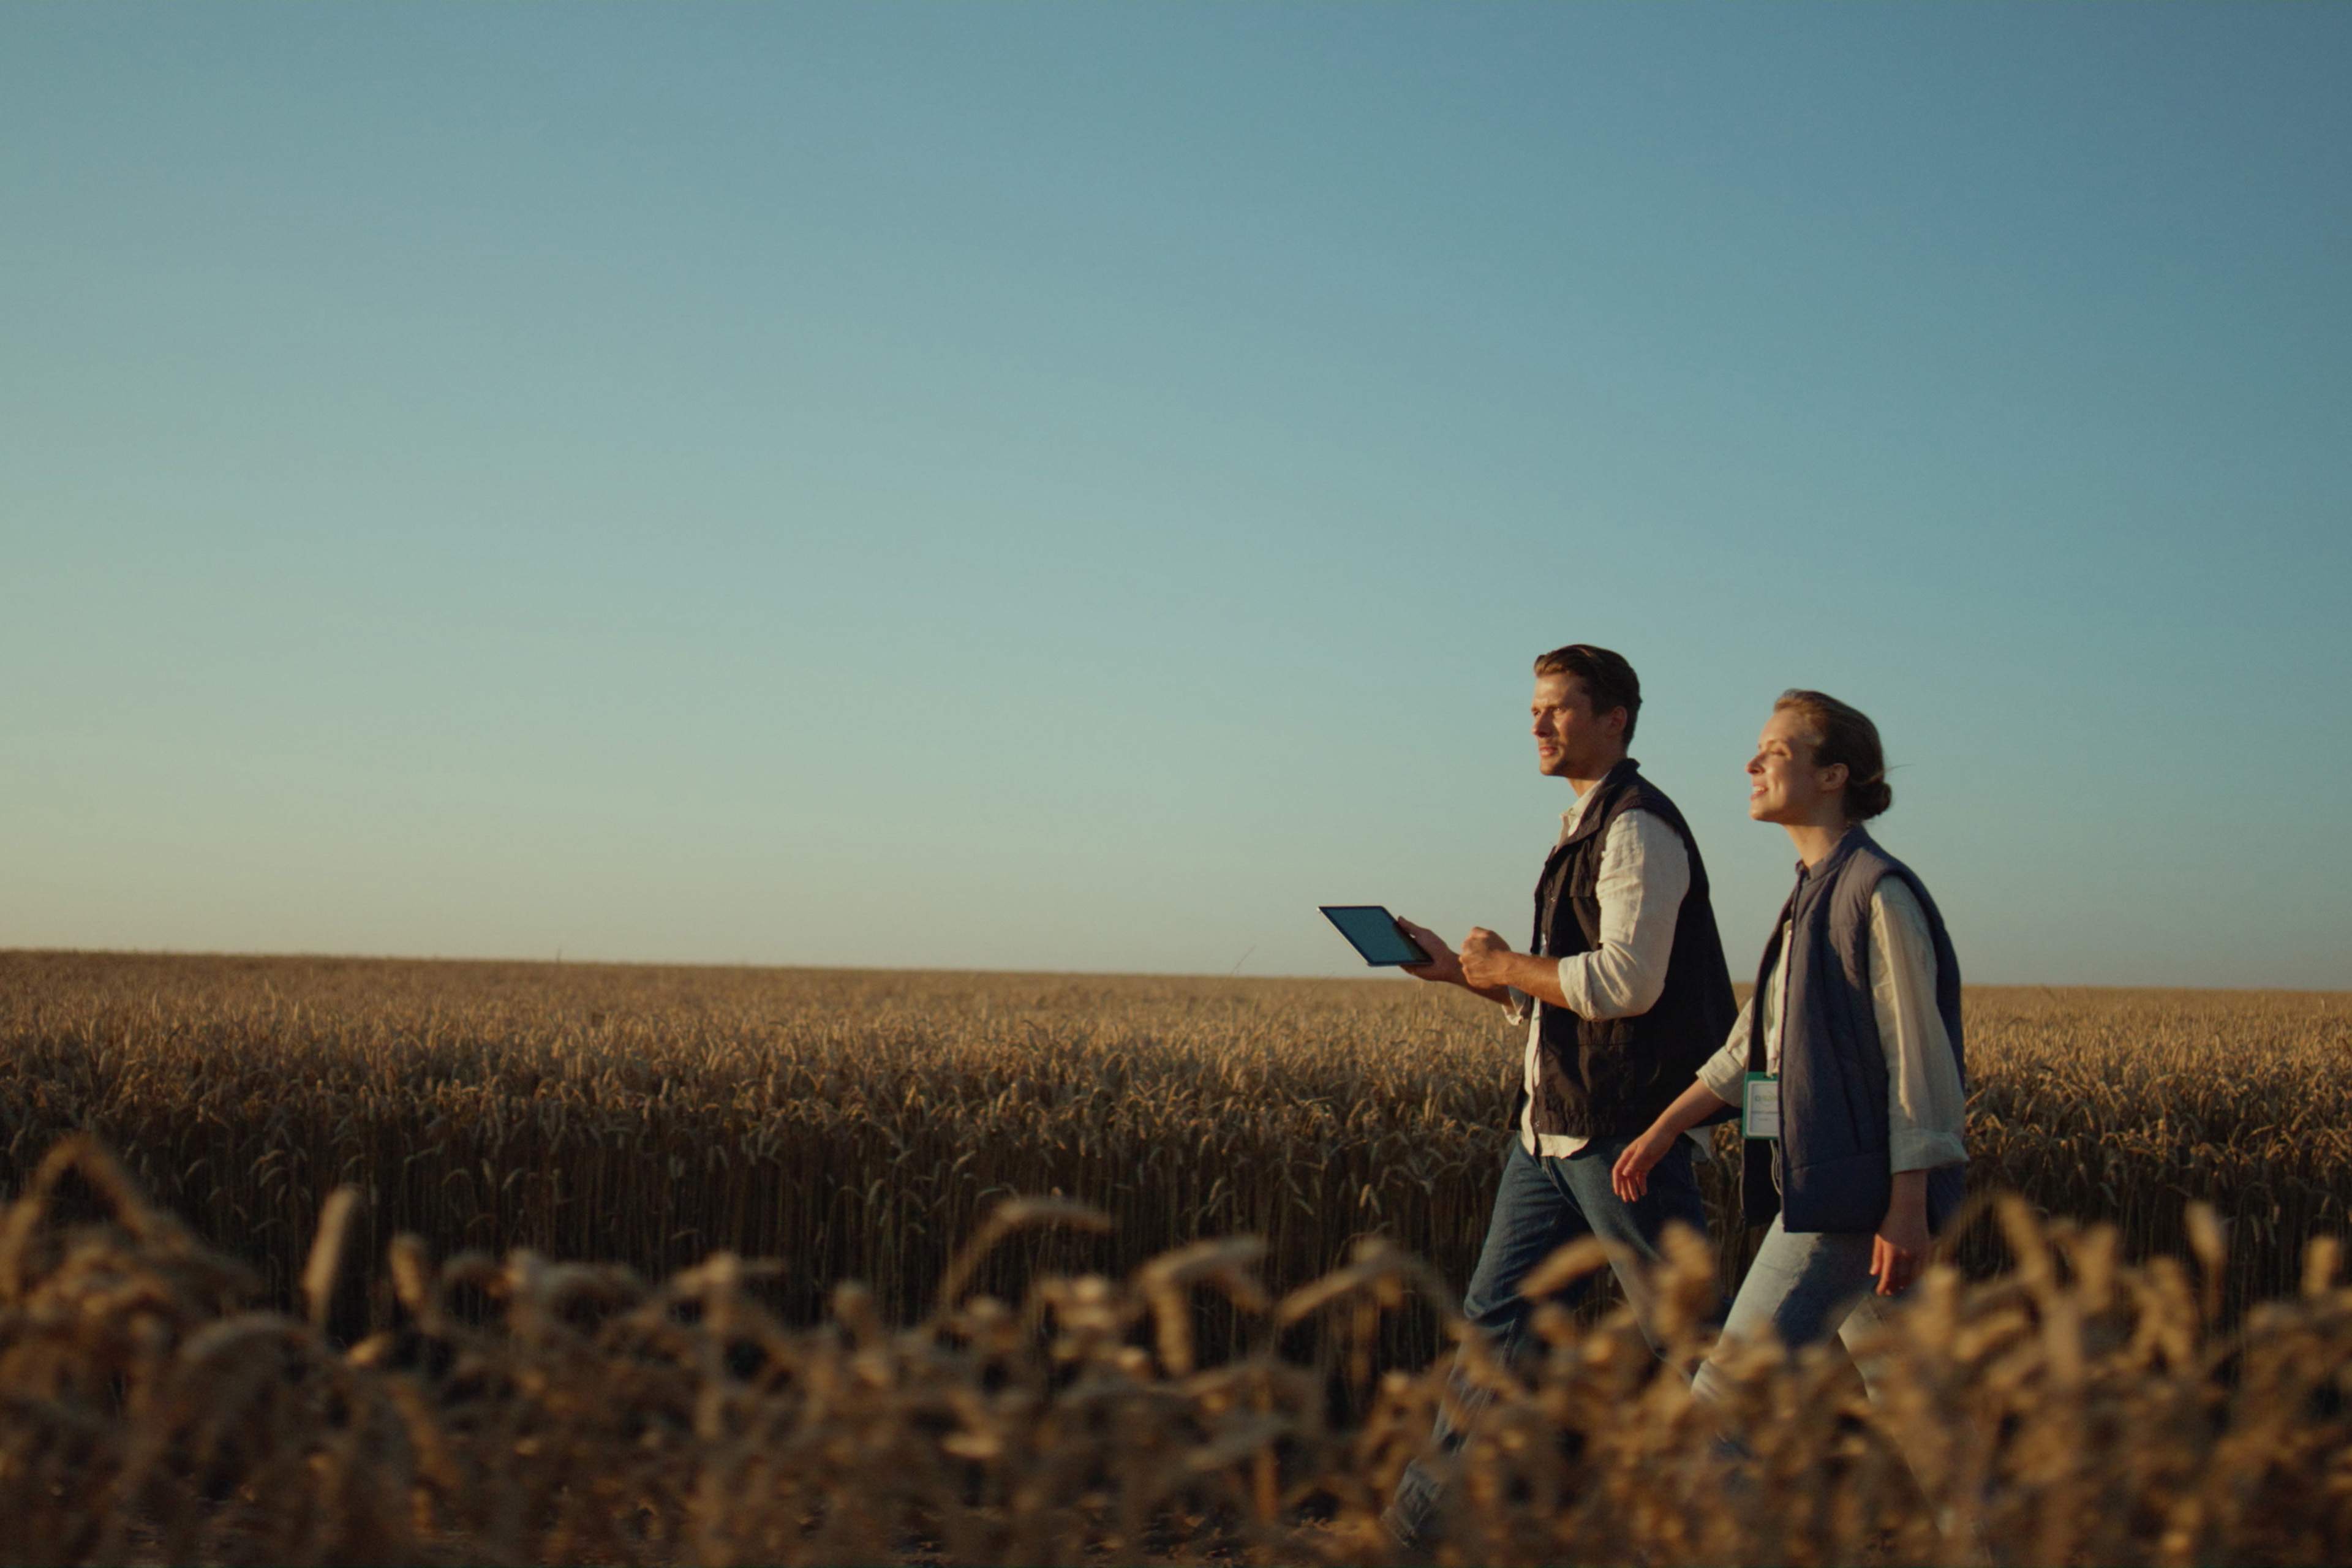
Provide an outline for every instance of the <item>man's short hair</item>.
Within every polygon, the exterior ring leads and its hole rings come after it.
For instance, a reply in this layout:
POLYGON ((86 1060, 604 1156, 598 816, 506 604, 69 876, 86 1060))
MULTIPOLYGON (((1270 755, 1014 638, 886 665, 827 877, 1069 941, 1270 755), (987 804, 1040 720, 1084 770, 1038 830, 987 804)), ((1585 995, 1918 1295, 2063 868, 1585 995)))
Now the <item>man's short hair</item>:
POLYGON ((1642 701, 1638 678, 1630 663, 1616 652, 1591 645, 1571 644, 1543 653, 1533 663, 1536 676, 1563 675, 1576 679, 1587 695, 1596 717, 1602 716, 1621 706, 1627 712, 1622 739, 1632 742, 1642 701))

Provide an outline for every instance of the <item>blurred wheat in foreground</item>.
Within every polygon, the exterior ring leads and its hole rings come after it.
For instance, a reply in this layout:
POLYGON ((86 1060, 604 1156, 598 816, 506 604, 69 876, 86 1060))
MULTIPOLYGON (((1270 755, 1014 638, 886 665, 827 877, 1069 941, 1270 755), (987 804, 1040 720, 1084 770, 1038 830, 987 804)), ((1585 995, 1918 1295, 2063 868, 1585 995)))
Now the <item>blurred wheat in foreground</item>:
MULTIPOLYGON (((76 1138, 49 1151, 0 1224, 0 1558, 20 1563, 864 1563, 1378 1562, 1391 1557, 1374 1515, 1426 1426, 1440 1378, 1368 1370, 1378 1320, 1419 1296, 1453 1329, 1447 1293, 1422 1263, 1374 1241, 1328 1276, 1275 1300, 1258 1286, 1255 1240, 1206 1241, 1155 1258, 1126 1280, 1045 1276, 1015 1304, 966 1289, 987 1249, 1017 1232, 1105 1223, 1074 1202, 1003 1203, 956 1257, 928 1319, 888 1330, 860 1287, 842 1285, 817 1327, 788 1329, 746 1289, 752 1267, 724 1252, 661 1283, 520 1252, 434 1260, 406 1237, 387 1249, 399 1322, 341 1352, 321 1331, 350 1200, 330 1199, 306 1275, 305 1317, 247 1310, 255 1279, 153 1207, 97 1145, 76 1138), (1243 1324, 1235 1354, 1203 1362, 1191 1338, 1201 1297, 1222 1298, 1243 1324), (1281 1355, 1286 1326, 1323 1321, 1312 1361, 1281 1355), (1335 1405, 1333 1386, 1361 1376, 1375 1385, 1335 1405)), ((1753 1356, 1733 1428, 1753 1457, 1734 1471, 1713 1426, 1619 1313, 1588 1324, 1549 1310, 1546 1355, 1524 1382, 1487 1366, 1504 1396, 1462 1461, 1443 1559, 1470 1563, 2338 1563, 2352 1555, 2352 1292, 2335 1284, 2336 1244, 2312 1244, 2302 1290, 2218 1328, 2220 1228, 2202 1209, 2190 1219, 2197 1262, 2124 1263, 2112 1229, 2043 1226, 2013 1199, 1997 1212, 2016 1267, 1988 1282, 1932 1269, 1887 1345, 1899 1394, 1883 1409, 1861 1402, 1842 1353, 1753 1356)), ((1712 1288, 1709 1249, 1688 1241, 1664 1282, 1685 1356, 1712 1288)), ((1602 1263, 1588 1243, 1553 1260, 1554 1278, 1602 1263)))

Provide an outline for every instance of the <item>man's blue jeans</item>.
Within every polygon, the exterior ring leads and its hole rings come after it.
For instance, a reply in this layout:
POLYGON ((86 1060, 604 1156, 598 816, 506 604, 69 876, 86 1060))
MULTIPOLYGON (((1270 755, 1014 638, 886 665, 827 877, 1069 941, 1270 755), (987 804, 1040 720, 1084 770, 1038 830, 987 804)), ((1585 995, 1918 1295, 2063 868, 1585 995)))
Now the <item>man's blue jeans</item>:
MULTIPOLYGON (((1706 1220, 1688 1141, 1681 1138, 1651 1172, 1643 1198, 1629 1205, 1619 1199, 1611 1188, 1611 1169, 1631 1138, 1595 1139, 1571 1158, 1528 1155, 1515 1130, 1507 1146, 1488 1231, 1462 1306, 1473 1326, 1487 1334, 1507 1363, 1517 1359, 1527 1342, 1528 1319, 1538 1303, 1519 1296, 1520 1280, 1557 1248, 1589 1235, 1616 1245, 1624 1253, 1653 1266, 1662 1258, 1660 1241, 1666 1225, 1676 1220, 1705 1235, 1706 1220)), ((1435 1516, 1444 1483, 1429 1465, 1417 1458, 1403 1473, 1388 1513, 1391 1529, 1406 1542, 1423 1539, 1435 1516)), ((1438 1412, 1432 1444, 1446 1455, 1456 1451, 1493 1394, 1464 1377, 1458 1360, 1449 1383, 1450 1400, 1438 1412)), ((1649 1310, 1652 1298, 1639 1280, 1624 1280, 1645 1337, 1661 1349, 1649 1310)), ((1550 1300, 1572 1307, 1598 1280, 1590 1274, 1550 1300)))

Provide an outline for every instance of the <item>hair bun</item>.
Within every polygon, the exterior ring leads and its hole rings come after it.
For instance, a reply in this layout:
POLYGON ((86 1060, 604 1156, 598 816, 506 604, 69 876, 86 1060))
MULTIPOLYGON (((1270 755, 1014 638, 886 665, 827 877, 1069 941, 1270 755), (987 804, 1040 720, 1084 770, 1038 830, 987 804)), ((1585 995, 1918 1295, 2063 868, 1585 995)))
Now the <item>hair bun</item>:
POLYGON ((1875 724, 1858 710, 1820 691, 1793 688, 1782 693, 1773 710, 1794 710, 1806 718, 1816 767, 1846 766, 1847 780, 1842 793, 1841 807, 1848 822, 1858 822, 1879 816, 1891 807, 1894 792, 1885 781, 1884 752, 1875 724))

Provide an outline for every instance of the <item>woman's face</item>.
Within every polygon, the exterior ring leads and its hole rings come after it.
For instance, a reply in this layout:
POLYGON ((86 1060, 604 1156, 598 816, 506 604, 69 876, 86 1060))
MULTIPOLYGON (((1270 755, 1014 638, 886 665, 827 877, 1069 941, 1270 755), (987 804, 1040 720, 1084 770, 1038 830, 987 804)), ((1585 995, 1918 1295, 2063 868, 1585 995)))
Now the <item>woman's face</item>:
POLYGON ((1848 771, 1843 763, 1819 768, 1814 762, 1814 742, 1803 714, 1795 709, 1776 709, 1759 734, 1758 751, 1747 766, 1750 785, 1748 808, 1752 820, 1792 826, 1832 825, 1843 821, 1843 799, 1848 771))

